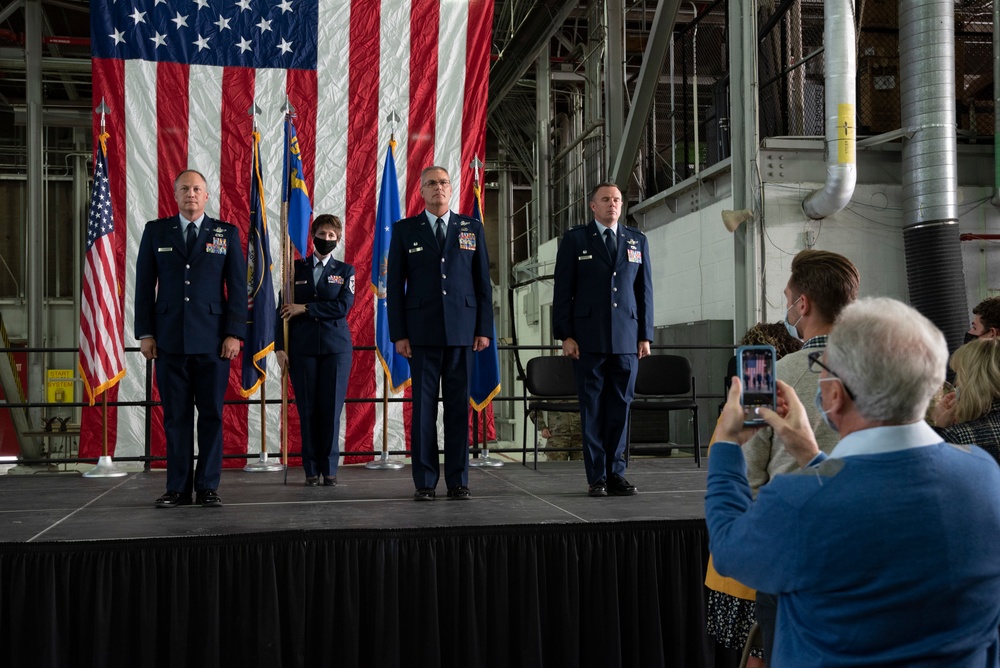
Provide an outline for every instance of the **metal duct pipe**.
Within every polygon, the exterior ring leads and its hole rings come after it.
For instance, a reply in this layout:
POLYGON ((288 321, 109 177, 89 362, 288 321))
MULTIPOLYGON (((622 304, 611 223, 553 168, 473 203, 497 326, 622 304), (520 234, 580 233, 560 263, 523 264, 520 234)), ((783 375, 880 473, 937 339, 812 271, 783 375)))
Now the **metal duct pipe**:
POLYGON ((993 5, 993 64, 994 86, 994 151, 995 159, 994 190, 992 200, 994 206, 1000 207, 1000 85, 996 85, 1000 78, 1000 2, 994 0, 993 5))
POLYGON ((944 332, 951 350, 960 346, 969 320, 957 218, 957 159, 955 115, 954 0, 899 0, 899 28, 901 120, 902 127, 913 133, 911 139, 904 139, 902 149, 902 177, 904 242, 910 303, 944 332))
POLYGON ((856 164, 856 44, 854 23, 853 0, 824 0, 825 125, 827 177, 824 187, 809 194, 802 203, 803 211, 810 219, 822 219, 843 209, 852 197, 857 179, 856 164))

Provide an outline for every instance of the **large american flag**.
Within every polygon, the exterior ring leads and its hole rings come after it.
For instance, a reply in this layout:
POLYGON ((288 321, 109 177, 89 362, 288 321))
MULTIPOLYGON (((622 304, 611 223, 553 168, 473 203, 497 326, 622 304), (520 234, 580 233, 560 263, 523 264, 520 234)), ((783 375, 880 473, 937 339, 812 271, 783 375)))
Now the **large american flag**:
POLYGON ((107 171, 106 144, 107 134, 100 134, 98 141, 87 227, 87 239, 82 288, 79 369, 90 406, 94 406, 95 399, 118 382, 125 375, 121 293, 112 241, 115 230, 110 187, 107 171))
MULTIPOLYGON (((94 99, 105 98, 112 111, 111 138, 116 150, 109 164, 117 230, 113 241, 118 272, 124 279, 124 332, 132 340, 134 264, 144 222, 176 212, 171 183, 180 170, 190 167, 205 173, 210 191, 208 214, 239 226, 246 245, 253 118, 246 113, 256 103, 269 219, 279 220, 283 120, 287 102, 295 109, 298 135, 315 213, 336 213, 346 224, 337 256, 363 272, 370 265, 373 246, 379 154, 396 130, 398 185, 408 215, 420 212, 419 171, 428 164, 448 166, 456 191, 455 211, 471 210, 472 182, 463 166, 485 153, 485 121, 493 0, 153 0, 91 0, 94 99), (386 120, 393 111, 402 121, 394 127, 386 120)), ((225 452, 260 452, 259 406, 227 406, 225 414, 225 452)), ((381 433, 381 405, 348 403, 343 438, 347 450, 371 450, 376 429, 381 433)), ((120 408, 112 418, 110 440, 118 457, 142 454, 145 438, 142 408, 120 408)), ((363 398, 381 397, 382 371, 373 351, 356 352, 347 396, 363 398)), ((374 301, 370 291, 359 290, 349 320, 355 345, 374 344, 374 301)), ((136 352, 126 356, 127 376, 115 389, 121 402, 144 398, 145 362, 136 352)), ((81 455, 94 454, 100 448, 99 421, 88 409, 84 417, 81 455)), ((390 450, 405 448, 401 404, 390 404, 390 450)), ((158 411, 151 438, 153 455, 165 452, 158 411)), ((234 362, 227 399, 239 399, 240 363, 234 362)), ((267 429, 276 436, 279 409, 268 407, 267 429)), ((267 397, 281 396, 278 376, 269 375, 267 397)), ((271 235, 272 257, 280 258, 280 234, 271 235)), ((282 273, 275 263, 275 289, 282 273)))

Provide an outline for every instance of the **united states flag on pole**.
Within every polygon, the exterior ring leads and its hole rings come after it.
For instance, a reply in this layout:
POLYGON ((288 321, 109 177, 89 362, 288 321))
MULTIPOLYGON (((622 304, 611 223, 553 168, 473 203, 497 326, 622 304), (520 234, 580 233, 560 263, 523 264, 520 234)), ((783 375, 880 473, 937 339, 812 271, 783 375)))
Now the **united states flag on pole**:
POLYGON ((95 164, 87 229, 87 237, 81 305, 79 369, 90 406, 94 406, 95 398, 119 382, 125 374, 121 296, 113 245, 115 227, 107 169, 106 152, 107 134, 101 134, 95 164))
MULTIPOLYGON (((94 98, 105 97, 122 121, 111 126, 115 150, 108 165, 119 230, 114 243, 116 269, 124 281, 124 331, 132 332, 135 261, 144 222, 177 212, 171 182, 184 167, 200 170, 210 186, 207 213, 241 227, 244 247, 247 239, 251 118, 246 112, 255 103, 262 111, 256 117, 267 175, 264 182, 270 220, 279 220, 280 185, 285 107, 291 103, 314 212, 338 214, 346 228, 336 256, 361 270, 371 265, 379 155, 392 133, 385 119, 392 110, 403 120, 398 127, 397 177, 406 215, 420 212, 419 171, 432 163, 450 167, 455 185, 454 211, 472 209, 472 182, 462 177, 462 166, 485 153, 485 122, 493 0, 271 0, 91 1, 94 98)), ((224 450, 228 453, 259 453, 258 423, 259 406, 226 406, 224 450)), ((123 408, 112 415, 111 445, 115 456, 142 454, 145 440, 143 408, 123 408)), ((371 404, 350 402, 344 422, 346 450, 372 450, 377 408, 371 404)), ((355 353, 348 397, 380 397, 383 371, 372 350, 355 353)), ((374 295, 360 290, 348 320, 356 346, 374 346, 374 295)), ((126 357, 127 374, 119 386, 122 401, 144 398, 145 363, 139 355, 126 357)), ((100 449, 99 416, 84 415, 81 455, 94 454, 100 449)), ((391 403, 390 448, 405 447, 402 410, 391 403)), ((239 399, 240 369, 234 365, 227 399, 239 399)), ((153 425, 152 454, 165 453, 161 428, 153 425)), ((272 373, 266 380, 268 397, 280 397, 279 379, 272 373)), ((277 434, 279 407, 269 405, 267 419, 277 434)), ((271 258, 281 257, 278 235, 271 235, 271 258)), ((226 459, 227 465, 242 466, 243 461, 226 459)))

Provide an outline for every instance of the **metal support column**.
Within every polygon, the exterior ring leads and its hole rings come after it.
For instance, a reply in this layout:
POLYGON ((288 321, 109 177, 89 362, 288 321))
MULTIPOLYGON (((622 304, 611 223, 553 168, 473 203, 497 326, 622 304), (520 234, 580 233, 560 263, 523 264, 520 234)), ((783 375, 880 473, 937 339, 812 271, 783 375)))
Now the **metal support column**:
MULTIPOLYGON (((606 0, 604 21, 606 44, 604 69, 605 107, 605 131, 607 138, 606 155, 610 165, 612 159, 620 150, 624 125, 624 109, 626 94, 624 83, 624 11, 623 0, 606 0)), ((618 182, 624 191, 627 186, 626 182, 618 182)))
POLYGON ((653 103, 656 90, 671 44, 671 36, 680 4, 679 0, 658 0, 649 34, 629 112, 620 143, 613 147, 609 146, 609 153, 612 157, 610 180, 625 188, 635 163, 639 147, 653 103))
MULTIPOLYGON (((41 0, 27 0, 25 7, 26 110, 26 138, 27 160, 26 187, 27 191, 26 242, 26 302, 28 347, 37 349, 45 346, 43 326, 44 302, 44 253, 42 234, 45 223, 43 207, 43 179, 42 74, 42 13, 41 0)), ((30 403, 45 401, 44 364, 44 353, 29 353, 27 357, 27 397, 30 403)), ((41 424, 42 408, 33 408, 27 412, 32 429, 41 424)))
MULTIPOLYGON (((758 143, 758 101, 756 24, 757 0, 729 3, 728 23, 730 46, 730 90, 732 161, 732 186, 734 209, 754 209, 752 186, 758 143)), ((759 321, 758 288, 756 284, 758 251, 754 236, 747 233, 748 225, 740 225, 734 233, 734 337, 740 337, 751 324, 759 321)), ((753 227, 759 229, 758 220, 753 227)))
POLYGON ((552 141, 550 129, 552 116, 550 47, 547 41, 538 52, 536 63, 536 174, 535 182, 537 206, 535 211, 538 234, 538 243, 542 244, 552 237, 553 229, 551 214, 551 149, 552 141))

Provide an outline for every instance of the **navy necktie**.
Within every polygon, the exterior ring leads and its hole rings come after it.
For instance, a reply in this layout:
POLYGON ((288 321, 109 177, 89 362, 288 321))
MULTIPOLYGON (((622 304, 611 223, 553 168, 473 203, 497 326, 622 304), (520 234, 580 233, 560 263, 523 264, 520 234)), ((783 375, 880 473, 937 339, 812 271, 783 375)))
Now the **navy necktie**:
POLYGON ((186 239, 187 253, 190 255, 193 251, 195 247, 197 236, 197 231, 194 223, 190 222, 187 227, 186 234, 186 239))
POLYGON ((440 249, 444 249, 446 234, 445 232, 446 226, 443 218, 438 217, 436 223, 436 238, 440 249))
POLYGON ((610 258, 614 261, 616 257, 616 248, 615 237, 614 233, 611 228, 607 228, 605 232, 605 240, 607 249, 609 253, 610 258))

